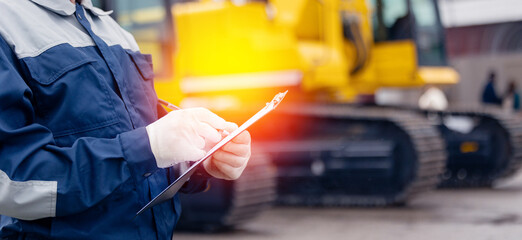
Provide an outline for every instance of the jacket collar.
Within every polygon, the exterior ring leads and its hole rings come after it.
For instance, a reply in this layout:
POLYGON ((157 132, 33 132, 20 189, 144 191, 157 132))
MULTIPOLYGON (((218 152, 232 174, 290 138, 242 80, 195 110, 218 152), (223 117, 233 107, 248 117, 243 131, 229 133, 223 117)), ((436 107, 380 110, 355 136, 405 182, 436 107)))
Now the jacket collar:
MULTIPOLYGON (((49 10, 61 15, 68 16, 74 14, 76 9, 74 4, 67 0, 30 0, 33 2, 49 10)), ((91 0, 82 0, 82 6, 87 9, 88 9, 94 14, 98 16, 103 16, 111 14, 114 11, 104 11, 98 8, 94 7, 91 0)))

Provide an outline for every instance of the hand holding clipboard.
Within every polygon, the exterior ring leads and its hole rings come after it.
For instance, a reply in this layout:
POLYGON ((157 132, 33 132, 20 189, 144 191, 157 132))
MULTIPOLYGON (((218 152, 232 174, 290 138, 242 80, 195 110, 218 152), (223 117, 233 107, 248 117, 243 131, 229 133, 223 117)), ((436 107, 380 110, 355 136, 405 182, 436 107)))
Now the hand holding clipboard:
POLYGON ((174 197, 174 196, 189 179, 196 170, 199 165, 227 143, 267 114, 276 108, 283 99, 288 91, 283 93, 279 93, 273 98, 271 102, 267 103, 266 106, 254 115, 239 127, 239 128, 232 132, 215 145, 212 149, 210 149, 204 157, 197 161, 186 171, 171 184, 153 199, 148 203, 140 210, 135 214, 138 215, 152 207, 158 204, 168 200, 174 197))

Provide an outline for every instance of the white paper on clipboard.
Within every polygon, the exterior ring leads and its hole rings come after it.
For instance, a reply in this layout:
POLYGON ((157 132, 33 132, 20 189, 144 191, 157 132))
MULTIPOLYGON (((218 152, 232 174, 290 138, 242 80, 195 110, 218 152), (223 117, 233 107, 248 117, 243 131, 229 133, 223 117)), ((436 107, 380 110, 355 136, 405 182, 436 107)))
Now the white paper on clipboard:
POLYGON ((237 136, 257 121, 276 108, 283 99, 288 91, 283 92, 285 93, 279 93, 273 98, 271 102, 267 103, 266 106, 254 115, 234 131, 224 138, 213 147, 207 153, 204 157, 197 161, 186 171, 171 184, 153 199, 148 203, 140 210, 136 214, 136 216, 156 205, 170 199, 174 197, 174 196, 189 179, 196 170, 199 165, 227 143, 237 136))

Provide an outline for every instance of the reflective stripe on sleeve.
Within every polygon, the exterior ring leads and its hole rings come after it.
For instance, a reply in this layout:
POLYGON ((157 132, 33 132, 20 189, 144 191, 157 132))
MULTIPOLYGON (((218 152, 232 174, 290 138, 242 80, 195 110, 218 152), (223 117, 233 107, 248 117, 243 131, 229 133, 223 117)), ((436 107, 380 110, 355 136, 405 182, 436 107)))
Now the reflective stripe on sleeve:
POLYGON ((6 173, 0 170, 0 215, 4 215, 24 220, 32 220, 49 217, 54 217, 56 214, 57 181, 38 181, 34 180, 26 181, 14 181, 10 179, 6 173))

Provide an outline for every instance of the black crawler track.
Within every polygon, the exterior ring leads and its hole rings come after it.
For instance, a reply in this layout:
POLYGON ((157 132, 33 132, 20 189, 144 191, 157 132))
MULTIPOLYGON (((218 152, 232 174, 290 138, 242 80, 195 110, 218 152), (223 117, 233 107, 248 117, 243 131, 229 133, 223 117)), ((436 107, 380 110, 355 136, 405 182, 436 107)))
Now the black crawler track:
POLYGON ((499 108, 479 106, 458 106, 445 111, 432 111, 424 112, 430 115, 437 115, 440 120, 448 116, 464 116, 474 120, 475 126, 473 130, 469 133, 459 133, 445 127, 442 121, 439 124, 439 129, 446 142, 449 154, 448 159, 447 169, 440 187, 489 187, 497 180, 509 177, 515 173, 520 167, 522 163, 522 117, 519 115, 508 113, 499 108), (467 152, 463 151, 462 145, 468 143, 476 143, 477 147, 474 151, 467 152))
POLYGON ((286 205, 342 206, 379 206, 404 204, 412 197, 435 188, 440 183, 440 175, 444 172, 446 156, 444 143, 433 124, 421 115, 413 111, 374 107, 359 107, 348 105, 307 105, 302 107, 292 106, 280 111, 277 135, 269 139, 277 139, 263 145, 266 150, 270 152, 278 169, 278 203, 286 205))

